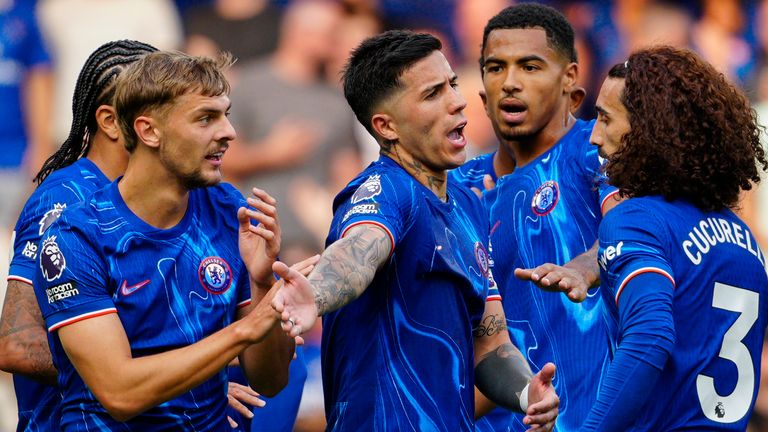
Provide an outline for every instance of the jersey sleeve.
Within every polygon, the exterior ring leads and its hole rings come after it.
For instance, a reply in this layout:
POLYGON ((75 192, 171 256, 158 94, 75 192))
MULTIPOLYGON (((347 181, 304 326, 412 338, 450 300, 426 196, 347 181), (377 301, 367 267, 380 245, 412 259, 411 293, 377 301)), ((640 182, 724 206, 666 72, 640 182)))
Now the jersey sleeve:
POLYGON ((86 319, 117 312, 108 288, 108 278, 106 273, 108 265, 101 252, 92 239, 98 239, 98 235, 91 235, 81 227, 88 226, 84 223, 71 222, 64 217, 52 225, 45 233, 40 244, 37 262, 39 267, 35 273, 34 284, 35 291, 48 331, 52 332, 64 326, 86 319))
POLYGON ((393 250, 406 229, 413 204, 413 187, 385 172, 371 175, 361 184, 349 198, 338 207, 333 222, 335 231, 338 235, 335 240, 342 238, 351 228, 363 224, 371 224, 382 228, 389 236, 393 250))
POLYGON ((630 200, 617 207, 606 215, 599 228, 599 241, 598 262, 600 266, 602 285, 610 288, 616 305, 619 305, 619 301, 624 289, 633 278, 646 273, 655 273, 668 279, 674 287, 675 281, 671 266, 666 254, 664 237, 667 230, 649 209, 644 209, 630 200))
POLYGON ((8 280, 17 280, 31 284, 37 268, 37 257, 39 244, 45 230, 57 219, 66 208, 80 202, 84 199, 79 189, 69 187, 65 184, 60 184, 52 187, 37 191, 27 202, 23 208, 14 230, 15 234, 13 245, 13 251, 8 276, 8 280))

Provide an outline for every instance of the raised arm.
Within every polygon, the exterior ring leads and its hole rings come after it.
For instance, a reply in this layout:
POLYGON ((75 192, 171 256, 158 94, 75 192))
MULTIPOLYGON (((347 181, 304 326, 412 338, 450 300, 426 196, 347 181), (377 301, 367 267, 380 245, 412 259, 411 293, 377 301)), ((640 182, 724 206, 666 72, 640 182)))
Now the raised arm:
POLYGON ((507 329, 503 307, 499 301, 488 301, 485 312, 479 326, 474 330, 476 387, 489 399, 496 404, 515 411, 525 413, 523 422, 534 430, 548 431, 553 428, 558 411, 559 401, 552 384, 555 368, 550 362, 536 375, 532 373, 520 351, 511 343, 507 329))
POLYGON ((2 314, 0 318, 0 370, 15 374, 21 374, 46 383, 50 385, 56 385, 57 377, 57 371, 53 364, 43 318, 40 310, 31 284, 17 280, 9 280, 7 287, 2 314))
MULTIPOLYGON (((262 189, 252 188, 252 195, 246 202, 255 209, 243 207, 238 210, 239 230, 239 247, 241 256, 248 270, 251 290, 251 304, 238 310, 238 320, 250 313, 252 308, 266 297, 275 280, 271 267, 280 252, 281 232, 275 199, 262 189), (254 226, 252 220, 259 222, 254 226)), ((289 365, 293 355, 295 346, 292 338, 286 336, 275 320, 268 330, 263 342, 247 347, 239 356, 240 364, 251 386, 266 396, 273 396, 288 384, 289 365)))
POLYGON ((285 285, 276 293, 273 303, 274 309, 282 314, 283 328, 294 336, 312 328, 317 317, 340 308, 358 298, 371 283, 376 273, 387 261, 392 251, 392 242, 388 233, 376 225, 364 223, 352 227, 343 238, 329 246, 322 255, 314 271, 306 278, 291 270, 281 263, 275 263, 274 271, 285 281, 285 285))

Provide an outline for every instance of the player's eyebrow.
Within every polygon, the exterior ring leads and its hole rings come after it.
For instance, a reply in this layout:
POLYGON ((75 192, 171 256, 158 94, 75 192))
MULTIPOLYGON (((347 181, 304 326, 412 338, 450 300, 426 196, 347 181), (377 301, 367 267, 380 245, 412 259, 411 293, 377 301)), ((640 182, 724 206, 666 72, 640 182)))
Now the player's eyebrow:
POLYGON ((541 62, 546 62, 546 60, 540 56, 531 54, 533 55, 528 55, 520 58, 515 61, 516 64, 521 64, 530 62, 534 61, 541 62))
MULTIPOLYGON (((421 93, 422 98, 436 91, 438 91, 445 86, 445 81, 443 80, 428 87, 424 89, 421 93)), ((449 80, 449 84, 452 85, 456 83, 459 77, 454 73, 449 80)))
POLYGON ((210 105, 203 105, 199 107, 195 108, 194 113, 197 114, 211 114, 226 113, 230 111, 232 105, 230 102, 224 110, 222 110, 217 107, 210 105))

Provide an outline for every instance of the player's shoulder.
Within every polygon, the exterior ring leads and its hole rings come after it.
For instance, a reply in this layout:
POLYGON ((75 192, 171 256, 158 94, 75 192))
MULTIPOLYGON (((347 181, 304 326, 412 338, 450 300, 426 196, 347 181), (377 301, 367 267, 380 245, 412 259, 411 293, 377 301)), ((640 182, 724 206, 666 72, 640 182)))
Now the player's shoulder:
POLYGON ((460 172, 464 173, 474 171, 482 171, 486 172, 489 165, 492 167, 493 159, 495 152, 491 152, 476 156, 455 169, 450 171, 452 173, 456 172, 460 172))
POLYGON ((582 161, 581 163, 587 162, 591 163, 599 160, 596 146, 591 144, 590 139, 595 120, 586 121, 578 118, 575 123, 565 136, 561 138, 560 143, 564 153, 572 158, 582 161))
POLYGON ((232 184, 224 182, 217 183, 218 184, 204 188, 199 188, 197 191, 202 194, 210 196, 215 199, 228 202, 234 199, 236 200, 240 200, 244 199, 242 193, 232 184))
POLYGON ((627 218, 639 217, 640 218, 651 216, 664 204, 654 197, 633 197, 624 200, 608 212, 603 217, 603 222, 619 222, 623 221, 627 218))
POLYGON ((221 220, 229 220, 233 221, 236 219, 237 209, 243 206, 247 206, 247 202, 240 190, 228 183, 221 182, 215 185, 193 190, 192 195, 194 201, 192 205, 194 209, 202 214, 210 214, 214 218, 221 220))
POLYGON ((654 196, 646 196, 642 197, 635 197, 624 200, 604 215, 599 229, 602 236, 608 236, 612 233, 620 233, 627 230, 636 231, 640 230, 657 235, 663 235, 669 224, 665 217, 674 217, 679 211, 674 204, 666 201, 662 197, 654 196))
POLYGON ((336 197, 334 201, 334 210, 347 203, 352 205, 369 200, 379 201, 386 199, 393 199, 398 200, 405 192, 410 193, 414 188, 413 179, 398 164, 386 157, 381 157, 380 159, 372 163, 352 180, 336 197))
POLYGON ((101 188, 111 182, 94 163, 85 158, 81 159, 63 168, 53 171, 39 186, 31 196, 47 194, 63 194, 62 199, 65 199, 67 195, 72 195, 79 200, 82 200, 96 190, 101 188))
POLYGON ((477 156, 467 161, 460 166, 448 172, 449 182, 457 183, 469 187, 478 184, 482 184, 483 179, 486 174, 490 174, 495 181, 495 174, 493 164, 493 160, 495 152, 491 152, 477 156))
POLYGON ((109 181, 99 169, 91 162, 83 163, 82 160, 51 173, 45 180, 31 195, 24 206, 17 224, 17 232, 23 230, 25 225, 31 226, 34 230, 33 222, 39 225, 39 234, 42 235, 43 231, 62 215, 65 209, 69 210, 91 197, 94 192, 107 185, 109 181))

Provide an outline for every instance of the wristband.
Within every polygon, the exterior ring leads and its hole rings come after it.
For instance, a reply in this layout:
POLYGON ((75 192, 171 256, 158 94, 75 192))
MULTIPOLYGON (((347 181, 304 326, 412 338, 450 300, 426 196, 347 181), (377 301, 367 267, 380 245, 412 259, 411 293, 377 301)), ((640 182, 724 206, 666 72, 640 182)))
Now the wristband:
POLYGON ((523 412, 523 413, 527 412, 528 406, 528 394, 529 386, 529 382, 523 389, 520 395, 519 399, 520 403, 520 407, 523 412))

